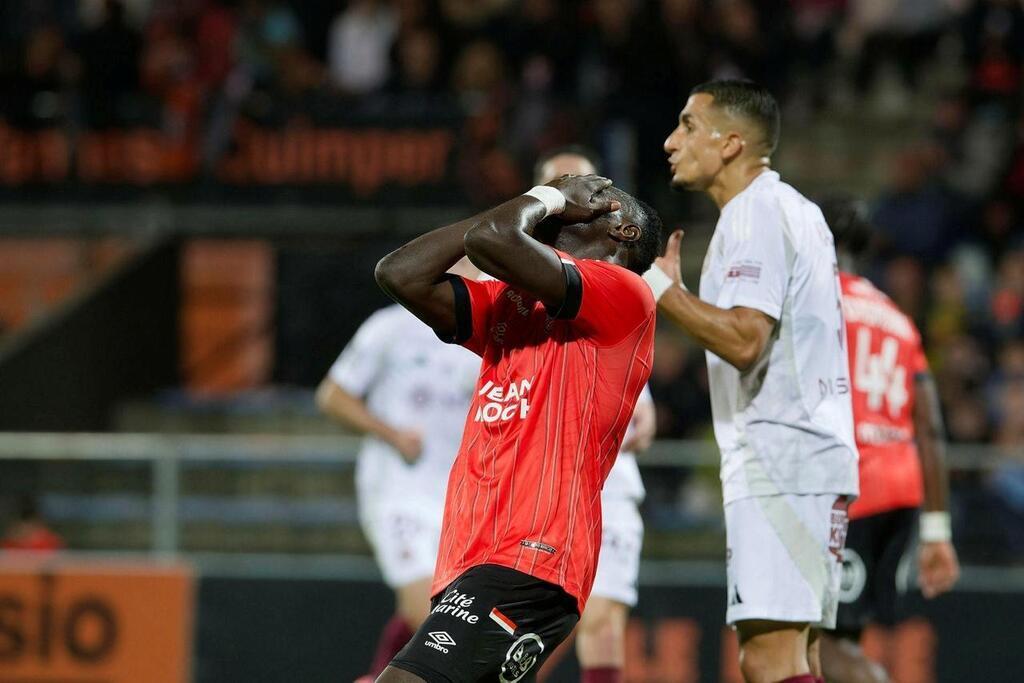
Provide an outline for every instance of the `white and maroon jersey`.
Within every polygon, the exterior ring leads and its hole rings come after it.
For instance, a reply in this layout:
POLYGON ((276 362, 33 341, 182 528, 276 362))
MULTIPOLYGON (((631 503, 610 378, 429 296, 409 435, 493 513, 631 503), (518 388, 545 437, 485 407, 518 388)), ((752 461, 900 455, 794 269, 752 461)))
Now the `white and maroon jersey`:
POLYGON ((852 377, 855 436, 860 455, 860 497, 848 510, 852 519, 900 508, 920 506, 924 498, 923 476, 916 446, 913 419, 915 376, 929 372, 919 332, 911 319, 867 279, 841 272, 843 299, 849 345, 849 360, 852 377))
MULTIPOLYGON (((621 450, 605 481, 602 491, 602 502, 613 500, 628 500, 638 504, 642 501, 645 495, 645 489, 637 462, 635 453, 621 450)), ((645 386, 636 404, 647 403, 654 403, 649 387, 645 386)), ((632 420, 623 439, 624 443, 630 440, 634 433, 634 424, 632 420)))
POLYGON ((400 306, 392 305, 377 311, 367 319, 330 369, 329 376, 339 387, 364 399, 370 412, 386 423, 398 429, 419 431, 423 440, 423 452, 415 464, 407 464, 393 448, 377 438, 366 437, 358 459, 356 475, 358 490, 364 495, 419 495, 443 501, 449 470, 457 453, 480 365, 479 357, 463 348, 443 343, 430 328, 400 306))
POLYGON ((709 351, 707 357, 714 428, 722 459, 721 475, 725 503, 745 497, 780 494, 857 494, 857 451, 853 434, 850 385, 836 256, 832 237, 819 208, 781 180, 776 172, 765 171, 724 206, 704 262, 700 284, 700 299, 721 308, 750 307, 778 321, 763 354, 748 371, 742 372, 709 351))

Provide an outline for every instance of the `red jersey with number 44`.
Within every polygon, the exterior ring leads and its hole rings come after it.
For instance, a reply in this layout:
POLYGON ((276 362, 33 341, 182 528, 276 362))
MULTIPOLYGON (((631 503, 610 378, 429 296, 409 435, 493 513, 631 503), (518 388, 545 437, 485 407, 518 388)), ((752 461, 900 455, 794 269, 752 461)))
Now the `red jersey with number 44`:
POLYGON ((566 300, 559 311, 549 311, 533 297, 499 281, 477 282, 451 277, 456 299, 457 332, 454 339, 482 357, 481 371, 459 451, 449 477, 442 533, 432 592, 436 594, 471 567, 489 563, 505 566, 558 585, 577 599, 581 613, 591 589, 600 546, 602 525, 600 496, 603 483, 614 462, 637 399, 651 372, 656 306, 648 286, 633 271, 605 262, 573 258, 559 252, 567 282, 566 300))
POLYGON ((849 509, 850 518, 855 519, 895 509, 920 506, 923 501, 923 478, 915 440, 913 417, 915 376, 929 370, 915 323, 867 279, 841 272, 842 299, 848 339, 849 359, 853 390, 853 406, 855 435, 859 453, 860 496, 849 509))

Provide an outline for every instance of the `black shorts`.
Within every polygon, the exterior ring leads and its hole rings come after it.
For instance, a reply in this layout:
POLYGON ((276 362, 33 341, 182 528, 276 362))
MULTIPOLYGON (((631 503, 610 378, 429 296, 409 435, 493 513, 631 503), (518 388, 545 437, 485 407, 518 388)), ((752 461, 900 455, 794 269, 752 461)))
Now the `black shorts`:
POLYGON ((533 681, 541 665, 551 653, 570 633, 579 619, 576 600, 558 586, 518 571, 498 565, 482 565, 468 569, 432 600, 431 613, 415 635, 391 662, 391 666, 413 673, 430 683, 465 682, 484 680, 511 683, 533 681))
POLYGON ((850 521, 843 556, 843 575, 835 635, 858 640, 868 622, 889 626, 896 623, 905 588, 899 585, 899 569, 911 542, 918 515, 917 508, 902 508, 850 521))

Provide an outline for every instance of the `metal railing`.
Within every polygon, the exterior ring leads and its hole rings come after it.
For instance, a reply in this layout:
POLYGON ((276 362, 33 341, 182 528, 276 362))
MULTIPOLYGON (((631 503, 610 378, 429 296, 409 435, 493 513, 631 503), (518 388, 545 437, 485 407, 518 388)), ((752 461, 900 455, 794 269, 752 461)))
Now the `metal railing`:
MULTIPOLYGON (((165 555, 181 552, 182 469, 194 465, 294 465, 297 469, 317 463, 348 468, 354 466, 361 440, 352 436, 256 434, 214 435, 138 433, 0 433, 0 466, 11 461, 113 463, 137 463, 149 466, 150 491, 150 552, 165 555)), ((246 573, 328 575, 341 571, 371 579, 375 574, 370 557, 325 554, 300 556, 280 553, 246 553, 246 573)), ((719 463, 719 452, 712 441, 658 441, 640 459, 642 468, 702 468, 713 470, 719 463)), ((704 582, 717 583, 722 573, 720 563, 698 560, 662 560, 646 562, 641 577, 648 583, 671 583, 681 577, 691 584, 695 576, 704 582)), ((959 446, 950 448, 949 459, 951 470, 981 473, 997 468, 1012 455, 986 446, 959 446)), ((974 567, 967 570, 965 577, 974 577, 979 587, 1015 585, 1024 590, 1024 569, 974 567)), ((241 556, 228 552, 189 552, 201 568, 222 576, 237 573, 241 556)))

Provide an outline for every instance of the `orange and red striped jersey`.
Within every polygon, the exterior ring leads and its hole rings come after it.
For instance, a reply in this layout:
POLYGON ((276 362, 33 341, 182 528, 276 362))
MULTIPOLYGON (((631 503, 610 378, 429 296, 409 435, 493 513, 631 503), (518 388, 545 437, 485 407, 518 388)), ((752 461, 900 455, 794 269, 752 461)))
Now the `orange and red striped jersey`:
POLYGON ((573 258, 559 251, 567 281, 566 303, 553 315, 533 296, 498 281, 475 282, 452 277, 459 323, 455 340, 482 357, 481 370, 459 451, 449 477, 442 534, 433 587, 435 595, 471 567, 488 563, 508 567, 558 585, 577 599, 581 613, 591 589, 600 546, 602 526, 600 496, 603 483, 614 462, 639 395, 651 372, 656 305, 649 288, 636 273, 606 262, 573 258))
POLYGON ((848 342, 855 434, 859 455, 860 496, 849 509, 850 518, 855 519, 899 508, 920 506, 923 501, 923 478, 915 440, 913 417, 915 376, 929 371, 919 332, 911 319, 867 279, 841 272, 842 299, 848 342))

